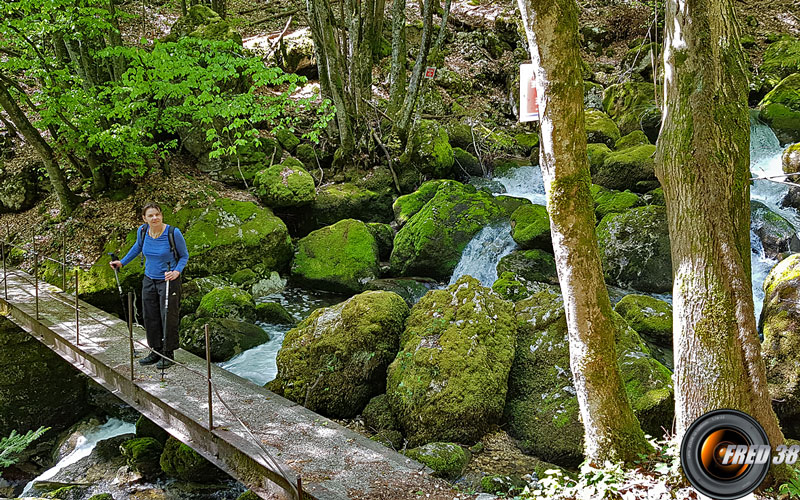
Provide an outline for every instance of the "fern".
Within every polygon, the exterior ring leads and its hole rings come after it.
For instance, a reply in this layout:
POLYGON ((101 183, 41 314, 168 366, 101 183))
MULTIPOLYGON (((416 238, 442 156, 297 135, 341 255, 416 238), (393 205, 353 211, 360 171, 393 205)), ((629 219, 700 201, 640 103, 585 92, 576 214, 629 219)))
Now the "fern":
POLYGON ((795 476, 786 483, 782 484, 779 488, 779 492, 783 494, 788 494, 790 498, 800 498, 800 468, 795 471, 795 476))
POLYGON ((15 464, 19 459, 19 454, 23 451, 34 441, 47 431, 50 427, 41 427, 34 431, 29 431, 23 435, 18 433, 13 429, 9 436, 0 439, 0 467, 8 467, 15 464))

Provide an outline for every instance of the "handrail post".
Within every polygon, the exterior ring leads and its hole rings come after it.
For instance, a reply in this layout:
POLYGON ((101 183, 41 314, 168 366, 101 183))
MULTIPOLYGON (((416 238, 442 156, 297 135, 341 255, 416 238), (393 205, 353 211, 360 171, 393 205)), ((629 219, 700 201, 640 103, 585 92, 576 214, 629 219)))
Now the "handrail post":
POLYGON ((39 288, 38 265, 38 253, 36 247, 36 235, 34 235, 33 238, 34 269, 35 281, 35 318, 38 322, 39 318, 39 288))
POLYGON ((66 292, 66 270, 67 266, 66 257, 66 237, 65 232, 62 231, 62 291, 66 292))
POLYGON ((130 358, 130 373, 131 381, 135 380, 134 379, 134 354, 133 331, 132 301, 132 294, 129 290, 128 295, 128 326, 129 336, 130 358))
POLYGON ((298 475, 297 478, 297 485, 298 500, 302 500, 304 495, 303 496, 302 479, 300 475, 298 475))
POLYGON ((209 417, 208 430, 213 431, 213 409, 211 373, 210 346, 210 342, 209 327, 207 323, 204 325, 205 341, 205 347, 207 366, 208 399, 208 405, 209 417))
POLYGON ((79 328, 79 303, 78 292, 79 286, 78 269, 75 269, 75 309, 76 317, 75 315, 76 325, 76 345, 80 345, 79 328))
POLYGON ((4 295, 6 302, 8 299, 7 274, 6 263, 5 240, 4 238, 0 244, 0 253, 2 253, 3 267, 3 275, 4 291, 4 295))

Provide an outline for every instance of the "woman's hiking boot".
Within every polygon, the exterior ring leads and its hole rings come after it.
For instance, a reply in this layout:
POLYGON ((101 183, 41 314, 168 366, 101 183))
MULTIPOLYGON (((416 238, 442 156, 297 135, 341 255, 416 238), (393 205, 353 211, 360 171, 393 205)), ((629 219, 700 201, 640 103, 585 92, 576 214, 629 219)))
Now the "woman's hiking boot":
POLYGON ((154 364, 158 362, 161 358, 157 352, 155 351, 151 351, 149 355, 144 358, 139 360, 139 364, 144 366, 154 364))

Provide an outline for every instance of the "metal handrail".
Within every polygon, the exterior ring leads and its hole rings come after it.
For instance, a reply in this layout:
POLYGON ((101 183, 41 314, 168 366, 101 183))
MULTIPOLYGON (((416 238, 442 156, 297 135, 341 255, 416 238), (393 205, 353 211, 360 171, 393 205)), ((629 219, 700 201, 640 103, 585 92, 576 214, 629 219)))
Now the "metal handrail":
MULTIPOLYGON (((213 432, 213 400, 212 393, 216 395, 220 402, 237 421, 262 452, 264 461, 273 466, 276 470, 293 489, 298 499, 304 498, 301 477, 297 474, 297 481, 294 485, 289 479, 285 469, 272 456, 260 441, 221 396, 211 377, 210 342, 208 324, 204 324, 206 361, 207 366, 206 375, 184 364, 166 356, 154 350, 150 350, 161 357, 207 380, 208 388, 208 401, 209 415, 207 429, 213 432)), ((8 241, 8 229, 6 229, 6 238, 0 241, 0 256, 3 262, 4 297, 8 302, 8 276, 6 250, 6 245, 20 250, 26 253, 33 253, 34 261, 35 295, 35 319, 39 321, 39 288, 38 265, 39 253, 36 249, 35 235, 32 244, 32 251, 8 241)), ((135 381, 134 362, 134 344, 150 349, 148 345, 133 338, 133 305, 132 293, 128 291, 128 336, 130 356, 130 373, 131 381, 135 381)), ((75 282, 74 305, 63 302, 62 303, 74 308, 76 313, 75 320, 76 346, 80 346, 79 269, 75 268, 74 272, 75 282)), ((62 251, 63 261, 59 261, 46 256, 44 258, 62 266, 62 284, 61 293, 66 293, 66 268, 68 264, 66 260, 65 239, 62 233, 62 251)), ((91 314, 85 313, 89 318, 97 320, 91 314)), ((51 297, 56 298, 52 293, 47 292, 51 297)))

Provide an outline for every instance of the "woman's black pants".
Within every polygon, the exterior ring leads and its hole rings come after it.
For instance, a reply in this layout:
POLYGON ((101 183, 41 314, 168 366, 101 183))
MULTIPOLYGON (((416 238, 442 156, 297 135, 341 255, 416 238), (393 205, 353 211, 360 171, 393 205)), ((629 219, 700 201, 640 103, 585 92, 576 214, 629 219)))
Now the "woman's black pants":
POLYGON ((181 278, 169 281, 169 301, 168 308, 165 307, 166 280, 155 280, 145 276, 143 280, 142 295, 144 323, 148 345, 154 350, 161 353, 175 351, 179 345, 178 333, 181 293, 181 278), (166 344, 164 345, 162 338, 164 334, 164 321, 166 321, 166 344))

